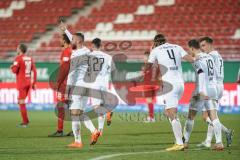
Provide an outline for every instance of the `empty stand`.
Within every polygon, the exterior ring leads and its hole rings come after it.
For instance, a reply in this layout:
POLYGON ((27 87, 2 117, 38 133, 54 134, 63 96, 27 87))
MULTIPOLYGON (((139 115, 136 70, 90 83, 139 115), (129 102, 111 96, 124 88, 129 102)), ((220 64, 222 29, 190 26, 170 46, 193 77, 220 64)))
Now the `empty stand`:
MULTIPOLYGON (((59 16, 71 16, 71 9, 76 8, 81 8, 84 4, 84 0, 70 0, 72 1, 64 0, 42 0, 40 1, 26 1, 24 9, 18 10, 14 10, 12 16, 8 18, 0 18, 0 33, 1 37, 0 44, 1 51, 0 52, 2 54, 7 51, 13 51, 16 47, 19 42, 29 42, 33 40, 34 34, 38 33, 45 33, 47 25, 57 24, 59 16)), ((0 3, 2 8, 6 8, 11 2, 11 0, 3 0, 4 3, 0 3)))
MULTIPOLYGON (((203 0, 199 1, 185 0, 130 0, 126 1, 120 0, 105 0, 102 7, 93 9, 90 15, 86 17, 80 17, 76 24, 68 26, 71 32, 75 32, 79 31, 84 32, 88 42, 95 37, 99 37, 106 41, 115 41, 118 45, 120 40, 130 40, 133 46, 123 52, 128 52, 129 59, 141 59, 145 50, 148 50, 151 45, 151 40, 157 32, 165 34, 169 42, 178 44, 186 48, 187 41, 192 38, 197 38, 201 36, 210 36, 214 38, 215 47, 218 49, 225 59, 240 59, 240 43, 239 36, 235 34, 240 25, 240 2, 235 0, 203 0)), ((20 40, 31 41, 33 37, 34 33, 43 33, 47 24, 57 24, 57 16, 69 16, 72 7, 76 7, 80 8, 84 3, 77 0, 68 1, 70 5, 63 5, 65 1, 55 0, 42 0, 44 1, 33 3, 27 3, 25 10, 14 11, 13 17, 5 19, 0 19, 0 23, 1 29, 0 33, 4 36, 0 42, 0 46, 5 51, 12 49, 20 40), (20 34, 11 34, 16 32, 20 34)), ((42 60, 58 60, 61 49, 60 46, 60 37, 57 32, 50 42, 45 42, 32 54, 42 60), (45 54, 52 55, 46 58, 45 54)), ((111 54, 122 53, 121 49, 109 52, 111 54)))

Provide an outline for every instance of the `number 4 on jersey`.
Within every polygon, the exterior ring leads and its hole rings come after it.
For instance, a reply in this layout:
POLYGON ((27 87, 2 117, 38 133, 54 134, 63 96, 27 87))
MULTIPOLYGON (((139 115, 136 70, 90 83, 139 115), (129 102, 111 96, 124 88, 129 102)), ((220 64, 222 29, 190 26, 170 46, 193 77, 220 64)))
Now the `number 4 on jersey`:
POLYGON ((171 53, 168 49, 167 51, 169 58, 173 60, 175 65, 176 65, 176 61, 173 49, 171 49, 171 53))

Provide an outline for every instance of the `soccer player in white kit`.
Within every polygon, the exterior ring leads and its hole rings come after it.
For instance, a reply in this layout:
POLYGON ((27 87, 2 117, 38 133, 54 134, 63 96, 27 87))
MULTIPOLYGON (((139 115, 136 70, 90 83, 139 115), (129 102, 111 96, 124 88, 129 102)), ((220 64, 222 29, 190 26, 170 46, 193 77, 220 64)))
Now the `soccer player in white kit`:
POLYGON ((62 22, 60 26, 60 29, 65 32, 71 42, 73 50, 72 49, 71 59, 70 70, 68 75, 67 84, 67 91, 72 90, 72 93, 70 93, 70 100, 71 98, 72 102, 70 105, 72 124, 72 128, 75 140, 74 142, 69 145, 68 146, 68 147, 73 148, 83 148, 80 132, 81 125, 80 121, 84 121, 85 126, 91 131, 92 135, 90 144, 92 145, 96 143, 100 134, 100 133, 94 126, 91 120, 84 114, 83 113, 87 104, 88 98, 87 96, 84 96, 84 93, 88 91, 82 87, 84 87, 84 78, 86 74, 88 67, 88 55, 90 52, 90 50, 84 46, 84 35, 81 33, 77 33, 73 35, 67 30, 66 25, 62 22))
MULTIPOLYGON (((165 113, 171 123, 175 139, 176 144, 175 145, 171 147, 166 149, 168 151, 176 151, 183 150, 184 148, 182 138, 182 129, 181 124, 177 116, 177 110, 178 102, 182 95, 184 90, 184 82, 182 74, 182 68, 181 64, 182 58, 190 62, 193 62, 194 60, 191 56, 186 53, 183 48, 177 45, 173 44, 167 43, 165 38, 163 34, 159 34, 155 36, 154 41, 153 48, 149 56, 148 62, 150 66, 157 61, 158 64, 162 65, 167 68, 167 72, 161 77, 162 81, 166 81, 172 85, 172 90, 164 96, 165 108, 165 113)), ((162 67, 160 65, 160 72, 162 73, 164 72, 162 67)), ((163 83, 163 87, 165 87, 164 85, 163 83)))
POLYGON ((217 113, 217 100, 218 96, 216 80, 217 77, 216 68, 214 64, 214 59, 209 55, 201 51, 199 42, 197 40, 193 39, 188 42, 189 51, 196 59, 197 60, 193 63, 193 67, 195 71, 196 77, 196 85, 195 90, 192 97, 189 108, 188 118, 185 123, 184 132, 184 138, 185 142, 184 147, 188 149, 188 145, 190 137, 193 127, 194 123, 194 119, 199 109, 200 110, 202 111, 203 107, 206 110, 212 124, 216 140, 216 145, 215 143, 214 149, 218 150, 222 150, 224 148, 222 142, 221 128, 221 124, 218 118, 217 113))
MULTIPOLYGON (((214 59, 214 63, 216 67, 217 71, 217 83, 218 101, 218 108, 219 106, 219 102, 223 94, 224 88, 223 82, 224 78, 224 65, 223 60, 220 54, 215 50, 213 46, 213 42, 212 38, 208 37, 203 37, 199 39, 200 43, 200 46, 202 51, 209 54, 214 59)), ((207 111, 205 110, 203 110, 203 117, 206 122, 207 122, 208 126, 207 136, 205 141, 198 145, 200 147, 210 147, 211 145, 212 138, 214 133, 213 132, 213 128, 210 119, 207 115, 207 111)), ((222 123, 222 132, 225 133, 226 137, 227 146, 229 147, 231 145, 232 141, 233 133, 233 131, 234 130, 226 128, 222 123)))
POLYGON ((96 38, 92 40, 92 44, 90 56, 92 57, 91 73, 93 76, 94 81, 90 84, 90 87, 99 91, 101 92, 96 93, 92 93, 96 95, 91 96, 92 104, 91 104, 94 108, 95 110, 98 114, 98 130, 100 133, 101 136, 103 132, 104 123, 105 119, 105 113, 109 111, 102 105, 106 102, 103 101, 107 101, 109 97, 105 94, 108 91, 111 74, 111 73, 115 68, 115 66, 112 61, 112 57, 102 51, 101 50, 101 39, 97 38, 96 38), (101 94, 96 97, 100 97, 102 98, 92 98, 99 94, 101 94))

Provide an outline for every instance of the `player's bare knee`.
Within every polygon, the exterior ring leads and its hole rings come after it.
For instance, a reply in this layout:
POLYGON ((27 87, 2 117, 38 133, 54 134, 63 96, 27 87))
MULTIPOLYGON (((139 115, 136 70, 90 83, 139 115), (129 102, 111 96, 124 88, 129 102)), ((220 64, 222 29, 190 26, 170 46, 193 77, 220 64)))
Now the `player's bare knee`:
POLYGON ((211 120, 212 121, 216 119, 218 119, 217 112, 216 110, 209 110, 208 113, 209 117, 211 120))
POLYGON ((202 117, 205 122, 209 116, 208 115, 207 111, 203 111, 202 113, 202 117))
POLYGON ((146 100, 147 103, 152 103, 153 99, 154 98, 151 98, 147 97, 146 100))
POLYGON ((196 118, 197 111, 193 110, 190 109, 188 115, 188 119, 193 120, 194 120, 195 116, 196 118))
POLYGON ((71 117, 72 121, 80 121, 81 114, 81 110, 75 109, 73 110, 71 110, 71 117))
POLYGON ((19 105, 25 104, 25 100, 23 99, 19 99, 18 102, 19 105))
POLYGON ((72 110, 71 111, 71 116, 80 116, 82 113, 82 111, 78 109, 74 109, 72 110))
POLYGON ((177 118, 176 113, 172 111, 168 111, 170 112, 167 112, 167 116, 171 121, 177 118))

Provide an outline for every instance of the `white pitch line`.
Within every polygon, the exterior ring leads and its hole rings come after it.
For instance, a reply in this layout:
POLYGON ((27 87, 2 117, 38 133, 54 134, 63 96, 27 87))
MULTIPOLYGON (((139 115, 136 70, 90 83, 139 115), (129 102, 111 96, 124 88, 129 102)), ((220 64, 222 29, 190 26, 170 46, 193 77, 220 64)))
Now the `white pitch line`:
MULTIPOLYGON (((142 154, 158 153, 168 152, 170 152, 165 150, 165 149, 163 150, 154 151, 144 152, 131 152, 121 153, 106 155, 101 156, 89 159, 87 160, 104 160, 109 159, 114 157, 125 156, 131 155, 142 154)), ((194 151, 201 150, 203 149, 189 149, 187 150, 194 151)))

